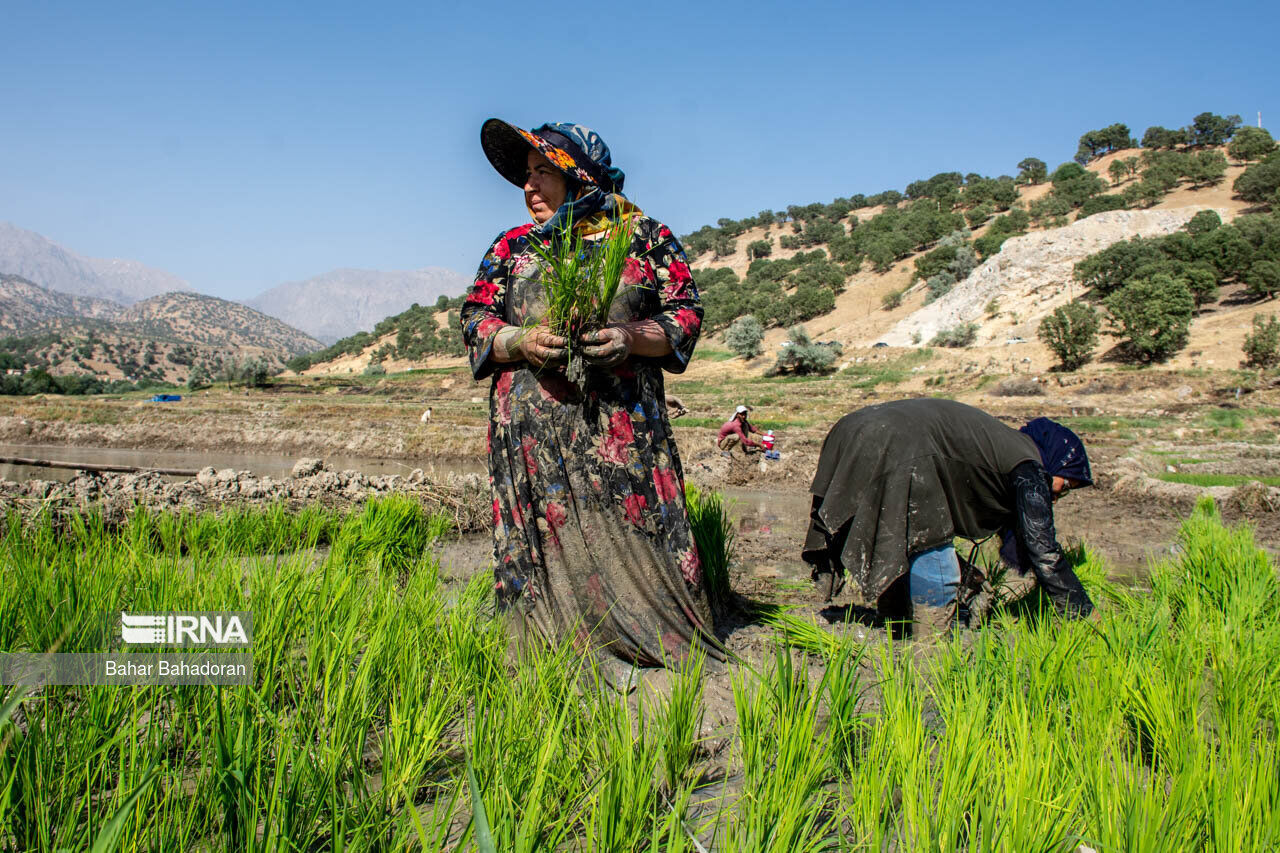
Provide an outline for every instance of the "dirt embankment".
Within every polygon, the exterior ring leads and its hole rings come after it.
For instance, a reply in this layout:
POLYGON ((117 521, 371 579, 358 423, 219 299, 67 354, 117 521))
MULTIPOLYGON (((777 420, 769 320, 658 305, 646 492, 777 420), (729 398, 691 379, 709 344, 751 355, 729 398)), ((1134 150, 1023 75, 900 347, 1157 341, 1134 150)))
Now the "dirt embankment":
POLYGON ((354 471, 333 471, 319 459, 300 459, 288 478, 256 477, 251 472, 207 467, 190 479, 174 480, 155 473, 117 474, 80 473, 67 483, 32 479, 21 483, 0 480, 0 515, 14 509, 27 516, 48 506, 60 514, 96 506, 109 523, 118 523, 138 506, 154 509, 201 510, 282 502, 293 507, 317 503, 337 507, 358 504, 372 497, 400 494, 419 499, 427 509, 451 514, 460 533, 488 529, 490 517, 488 484, 476 474, 453 474, 442 477, 429 477, 419 468, 406 475, 368 475, 354 471))

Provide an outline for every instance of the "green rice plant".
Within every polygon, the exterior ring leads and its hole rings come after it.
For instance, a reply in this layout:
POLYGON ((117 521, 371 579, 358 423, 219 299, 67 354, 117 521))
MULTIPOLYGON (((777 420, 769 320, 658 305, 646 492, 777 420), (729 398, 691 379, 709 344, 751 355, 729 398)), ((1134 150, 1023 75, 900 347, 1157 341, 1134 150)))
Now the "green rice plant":
POLYGON ((731 815, 726 840, 727 849, 765 851, 798 851, 822 849, 828 845, 836 823, 834 794, 825 787, 829 777, 826 737, 819 735, 818 716, 824 692, 821 684, 811 686, 801 664, 797 665, 790 651, 779 644, 771 667, 758 684, 750 685, 742 674, 732 681, 743 770, 743 790, 731 815))
POLYGON ((661 756, 661 777, 664 795, 670 798, 676 796, 691 781, 689 777, 704 718, 702 677, 705 663, 705 654, 700 647, 695 647, 675 671, 670 694, 666 701, 656 708, 650 707, 646 719, 655 725, 661 756))
POLYGON ((346 520, 333 544, 331 559, 345 565, 359 565, 373 558, 383 570, 396 574, 403 572, 430 544, 448 531, 450 524, 445 518, 428 515, 417 501, 410 497, 397 495, 366 502, 358 513, 346 520))
POLYGON ((1280 487, 1280 477, 1272 476, 1260 476, 1233 474, 1221 474, 1190 472, 1161 472, 1156 475, 1161 481, 1192 485, 1204 488, 1220 486, 1236 486, 1253 481, 1257 481, 1272 487, 1280 487))
POLYGON ((722 494, 714 490, 704 490, 690 483, 685 484, 686 508, 702 568, 705 587, 712 606, 721 612, 732 603, 732 590, 730 584, 728 568, 733 559, 735 535, 733 523, 729 516, 728 505, 722 494))
POLYGON ((583 820, 583 832, 598 850, 634 850, 642 848, 663 808, 659 780, 663 749, 645 724, 643 713, 637 720, 624 696, 610 700, 604 698, 596 707, 598 716, 590 724, 596 735, 590 738, 591 764, 597 768, 589 805, 583 820))
POLYGON ((1194 612, 1207 618, 1216 617, 1241 630, 1253 631, 1268 623, 1273 623, 1280 612, 1280 587, 1269 558, 1254 542, 1252 530, 1246 526, 1223 527, 1215 505, 1211 499, 1202 497, 1191 517, 1181 526, 1178 539, 1182 552, 1178 560, 1156 565, 1151 574, 1153 590, 1168 601, 1178 615, 1186 608, 1195 607, 1194 612))
POLYGON ((579 335, 604 327, 608 323, 611 307, 621 288, 621 279, 630 253, 636 223, 632 216, 612 222, 600 238, 590 237, 575 229, 572 217, 549 241, 531 240, 529 244, 540 262, 540 280, 547 303, 545 319, 552 333, 565 338, 570 372, 575 370, 574 352, 579 348, 579 335))
POLYGON ((95 649, 104 639, 101 615, 124 609, 250 609, 254 614, 254 682, 250 687, 54 687, 0 698, 0 849, 477 849, 486 825, 494 850, 886 849, 996 851, 1278 849, 1280 834, 1280 579, 1246 527, 1226 527, 1208 501, 1183 525, 1176 554, 1152 567, 1150 593, 1108 590, 1100 562, 1085 549, 1072 559, 1106 605, 1098 623, 998 614, 982 628, 942 644, 862 643, 826 632, 802 613, 765 612, 779 643, 763 672, 739 665, 732 678, 736 724, 727 727, 729 767, 702 763, 703 661, 696 653, 681 664, 664 695, 620 697, 606 690, 575 645, 531 643, 513 656, 506 619, 493 613, 489 577, 449 586, 428 549, 431 521, 389 506, 302 521, 299 513, 148 514, 111 526, 95 515, 9 519, 0 531, 0 610, 6 650, 95 649), (326 527, 343 546, 317 553, 315 538, 326 527))
POLYGON ((758 614, 761 622, 778 630, 782 641, 788 646, 809 653, 834 658, 843 648, 841 641, 833 635, 819 627, 814 620, 802 618, 782 607, 766 606, 760 609, 758 614))

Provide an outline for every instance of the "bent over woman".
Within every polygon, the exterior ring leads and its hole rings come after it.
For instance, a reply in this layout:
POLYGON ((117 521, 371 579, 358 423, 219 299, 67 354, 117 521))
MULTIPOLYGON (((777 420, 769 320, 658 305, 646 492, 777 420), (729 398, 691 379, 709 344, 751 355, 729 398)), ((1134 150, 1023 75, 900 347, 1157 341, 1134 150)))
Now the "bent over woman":
POLYGON ((934 632, 945 629, 955 619, 962 578, 952 537, 979 539, 1001 531, 1005 541, 1005 557, 1019 572, 1031 572, 1061 615, 1088 616, 1093 605, 1056 540, 1052 504, 1066 490, 1093 483, 1085 447, 1070 429, 1040 417, 1018 431, 974 407, 943 399, 913 399, 866 407, 839 420, 824 441, 812 487, 813 505, 803 558, 812 565, 821 590, 830 596, 842 572, 854 580, 859 598, 883 611, 895 609, 887 594, 899 579, 906 577, 916 631, 934 632))
POLYGON ((663 371, 683 372, 694 350, 703 319, 700 301, 683 250, 668 227, 645 215, 622 195, 624 177, 598 133, 577 124, 546 124, 530 132, 493 118, 481 128, 482 148, 499 174, 521 189, 532 222, 501 232, 486 252, 460 314, 474 378, 491 380, 488 464, 493 498, 495 593, 500 606, 513 611, 541 636, 554 641, 569 633, 594 654, 614 686, 633 686, 631 666, 661 666, 665 658, 682 659, 696 643, 718 657, 701 567, 686 513, 681 463, 666 412, 663 371), (585 334, 572 351, 588 365, 581 383, 570 382, 562 366, 567 340, 551 333, 543 318, 548 306, 540 279, 544 269, 533 241, 549 246, 569 225, 590 243, 621 220, 633 227, 631 248, 606 328, 585 334))

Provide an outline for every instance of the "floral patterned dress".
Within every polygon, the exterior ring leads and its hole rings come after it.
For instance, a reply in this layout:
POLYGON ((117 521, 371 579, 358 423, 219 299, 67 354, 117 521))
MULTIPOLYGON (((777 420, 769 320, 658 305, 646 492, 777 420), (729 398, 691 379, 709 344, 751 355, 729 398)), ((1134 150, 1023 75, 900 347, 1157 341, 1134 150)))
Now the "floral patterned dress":
POLYGON ((613 368, 588 367, 582 386, 569 382, 562 368, 533 369, 527 362, 497 363, 491 357, 494 336, 507 325, 527 326, 539 322, 545 312, 540 263, 529 245, 530 224, 502 233, 487 251, 460 315, 475 379, 492 376, 488 441, 494 529, 495 593, 500 606, 524 613, 539 634, 553 641, 572 634, 582 645, 642 666, 661 665, 664 658, 682 659, 696 642, 717 658, 707 597, 685 506, 682 467, 666 412, 662 371, 683 372, 700 333, 702 310, 683 250, 666 226, 638 214, 630 256, 609 318, 614 322, 654 319, 665 332, 674 352, 662 358, 631 357, 613 368))

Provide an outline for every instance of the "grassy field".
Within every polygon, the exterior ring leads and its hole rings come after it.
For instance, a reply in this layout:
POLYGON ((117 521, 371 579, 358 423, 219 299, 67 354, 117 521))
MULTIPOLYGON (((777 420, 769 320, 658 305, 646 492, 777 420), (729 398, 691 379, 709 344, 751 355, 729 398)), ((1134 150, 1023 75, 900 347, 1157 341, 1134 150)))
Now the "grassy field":
MULTIPOLYGON (((0 647, 9 650, 97 650, 103 641, 101 613, 126 609, 252 609, 256 682, 251 688, 163 687, 47 688, 0 697, 0 850, 115 849, 184 850, 868 850, 1071 851, 1082 843, 1099 850, 1275 850, 1280 838, 1280 583, 1247 528, 1226 529, 1206 503, 1183 526, 1178 559, 1152 567, 1150 592, 1133 593, 1105 583, 1105 567, 1084 554, 1080 570, 1103 607, 1098 624, 1000 615, 983 629, 932 647, 825 632, 801 612, 772 614, 777 646, 732 668, 733 721, 716 747, 703 737, 703 660, 685 660, 663 694, 625 699, 607 691, 568 646, 514 653, 491 603, 488 577, 446 582, 428 546, 450 528, 406 499, 385 499, 349 512, 258 510, 218 516, 139 513, 117 530, 88 515, 57 529, 46 519, 8 520, 0 546, 0 647)), ((728 552, 733 539, 711 496, 694 498, 719 533, 699 543, 728 552)))
POLYGON ((1170 472, 1162 472, 1156 475, 1161 480, 1168 482, 1188 484, 1201 487, 1226 486, 1238 486, 1251 481, 1257 481, 1269 486, 1280 487, 1280 477, 1270 476, 1255 476, 1235 474, 1196 473, 1170 472))

